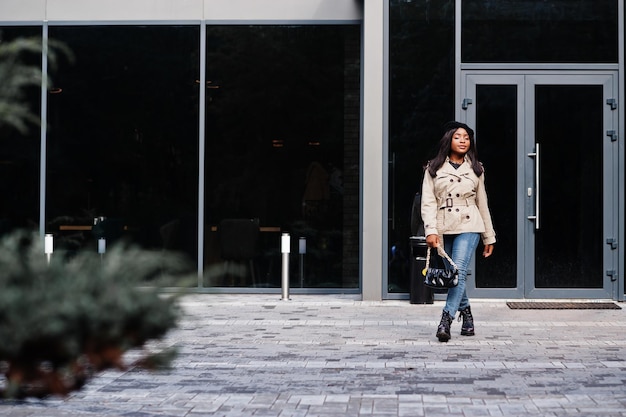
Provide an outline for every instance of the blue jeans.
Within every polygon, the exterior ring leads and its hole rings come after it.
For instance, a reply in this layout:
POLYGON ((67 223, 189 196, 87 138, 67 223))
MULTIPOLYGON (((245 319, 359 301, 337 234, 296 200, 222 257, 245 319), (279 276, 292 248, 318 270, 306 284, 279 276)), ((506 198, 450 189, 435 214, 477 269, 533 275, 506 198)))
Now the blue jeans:
POLYGON ((446 252, 456 264, 459 270, 459 281, 457 286, 449 289, 447 295, 446 304, 444 310, 448 312, 454 318, 457 312, 469 307, 469 300, 466 293, 466 280, 467 270, 478 245, 480 238, 480 233, 462 233, 455 235, 444 235, 444 248, 446 252))

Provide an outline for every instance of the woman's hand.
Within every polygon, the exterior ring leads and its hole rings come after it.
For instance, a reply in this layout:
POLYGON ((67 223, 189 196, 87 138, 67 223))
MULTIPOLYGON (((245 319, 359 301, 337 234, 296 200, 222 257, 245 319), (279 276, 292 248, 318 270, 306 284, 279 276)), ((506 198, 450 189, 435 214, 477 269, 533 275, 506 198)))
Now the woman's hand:
POLYGON ((487 244, 489 245, 485 245, 483 251, 483 257, 486 258, 492 255, 494 245, 492 244, 487 244))
POLYGON ((440 245, 439 236, 436 234, 431 234, 426 237, 426 243, 428 247, 432 248, 436 248, 440 245))

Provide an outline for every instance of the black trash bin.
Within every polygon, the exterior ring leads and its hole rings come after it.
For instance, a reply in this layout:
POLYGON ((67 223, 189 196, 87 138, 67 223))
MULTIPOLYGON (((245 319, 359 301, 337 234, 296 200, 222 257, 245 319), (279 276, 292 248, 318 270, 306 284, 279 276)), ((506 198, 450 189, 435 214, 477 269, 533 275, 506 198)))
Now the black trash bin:
POLYGON ((427 287, 423 284, 424 275, 423 277, 422 271, 425 267, 426 259, 426 252, 427 248, 425 236, 411 236, 410 239, 411 254, 410 275, 410 304, 433 304, 434 300, 434 292, 431 288, 427 287))

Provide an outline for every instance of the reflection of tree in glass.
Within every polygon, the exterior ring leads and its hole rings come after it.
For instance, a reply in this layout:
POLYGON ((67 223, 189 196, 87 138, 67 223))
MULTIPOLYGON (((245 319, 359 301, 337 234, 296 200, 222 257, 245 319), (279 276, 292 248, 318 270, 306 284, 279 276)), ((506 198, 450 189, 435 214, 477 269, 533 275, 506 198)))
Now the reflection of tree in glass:
MULTIPOLYGON (((41 67, 27 62, 26 55, 42 54, 43 46, 41 38, 18 38, 8 42, 3 42, 0 35, 0 126, 8 125, 22 133, 27 133, 29 125, 39 125, 39 116, 33 113, 26 102, 25 96, 28 88, 41 86, 42 78, 41 67)), ((60 52, 68 57, 72 56, 70 51, 61 43, 49 39, 48 44, 48 63, 51 68, 55 67, 60 52)))

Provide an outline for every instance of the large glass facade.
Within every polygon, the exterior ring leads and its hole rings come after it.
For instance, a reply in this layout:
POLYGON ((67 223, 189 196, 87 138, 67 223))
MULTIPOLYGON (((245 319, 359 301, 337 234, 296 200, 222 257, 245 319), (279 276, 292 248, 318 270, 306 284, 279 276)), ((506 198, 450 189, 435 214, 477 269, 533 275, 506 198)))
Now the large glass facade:
MULTIPOLYGON (((0 237, 16 229, 26 228, 32 230, 37 230, 39 219, 39 176, 40 154, 40 127, 35 123, 25 123, 26 130, 20 131, 10 122, 0 123, 0 196, 0 237)), ((8 85, 11 71, 10 63, 5 60, 0 64, 4 66, 0 82, 1 100, 14 108, 20 103, 25 104, 28 110, 33 116, 38 117, 41 111, 41 86, 32 85, 15 92, 13 86, 8 85)), ((12 41, 23 38, 41 39, 42 31, 40 27, 14 27, 0 27, 0 43, 5 45, 12 41)), ((39 68, 41 64, 41 55, 36 53, 25 53, 20 56, 21 63, 39 68)))
MULTIPOLYGON (((519 112, 515 87, 488 82, 469 97, 455 78, 455 65, 460 65, 461 76, 471 68, 488 76, 493 62, 501 72, 506 70, 505 64, 527 63, 531 65, 540 64, 545 68, 559 69, 564 64, 586 70, 596 64, 616 64, 618 60, 618 0, 553 1, 511 0, 502 1, 482 0, 447 1, 434 3, 402 0, 390 0, 389 16, 389 89, 388 250, 388 293, 409 291, 409 268, 412 251, 408 244, 408 237, 419 232, 415 217, 419 209, 411 210, 415 193, 419 191, 423 165, 433 154, 433 147, 441 136, 440 126, 460 111, 460 120, 466 120, 468 106, 478 117, 474 120, 481 161, 485 163, 491 199, 491 207, 498 237, 497 256, 488 260, 477 257, 473 273, 477 289, 509 289, 518 287, 516 263, 524 261, 516 250, 518 242, 515 187, 518 181, 513 161, 517 160, 516 121, 519 112), (460 30, 460 45, 455 45, 455 4, 461 7, 461 21, 456 25, 460 30), (455 103, 455 89, 461 92, 460 100, 471 98, 467 106, 461 108, 461 102, 455 103), (459 62, 455 62, 455 50, 460 51, 459 62), (493 176, 494 172, 506 174, 493 176)), ((544 251, 537 256, 541 259, 540 273, 550 264, 555 271, 563 267, 562 262, 547 262, 544 251)), ((593 249, 594 265, 601 265, 601 245, 593 249)), ((592 287, 589 283, 568 283, 563 288, 592 287)), ((536 116, 538 125, 544 116, 549 113, 544 112, 536 116)), ((588 122, 579 128, 592 129, 595 125, 588 122)), ((572 245, 580 244, 580 239, 569 239, 572 245)), ((603 185, 599 182, 594 189, 600 193, 603 185)), ((544 282, 536 282, 538 288, 548 287, 544 282)), ((592 236, 594 241, 601 241, 601 236, 592 236)))
POLYGON ((206 85, 200 85, 200 27, 192 25, 50 26, 49 37, 71 49, 74 59, 64 58, 53 75, 48 100, 46 232, 56 235, 55 247, 70 254, 81 249, 96 251, 98 239, 104 237, 108 246, 123 239, 152 250, 169 250, 184 253, 197 268, 198 240, 203 235, 203 287, 281 287, 281 233, 292 234, 292 287, 358 289, 359 280, 360 66, 360 27, 356 25, 309 25, 305 26, 253 25, 208 26, 206 33, 206 85), (198 234, 198 206, 204 210, 205 230, 198 234), (205 88, 205 114, 200 117, 200 88, 205 88), (199 186, 204 186, 204 201, 198 202, 199 186), (199 138, 200 122, 204 123, 205 138, 199 138), (251 236, 241 231, 251 224, 251 236), (238 234, 228 236, 230 224, 238 234), (199 179, 201 162, 205 176, 199 179), (200 155, 201 143, 207 151, 200 155))
POLYGON ((411 226, 411 216, 415 193, 420 192, 424 165, 433 154, 434 148, 441 137, 443 123, 454 118, 454 1, 426 2, 408 2, 401 0, 390 0, 390 40, 389 45, 390 67, 389 118, 389 182, 388 257, 389 261, 387 290, 391 293, 409 292, 410 247, 408 237, 415 233, 411 226))
POLYGON ((359 214, 360 26, 321 25, 301 26, 236 26, 211 26, 207 28, 205 220, 205 285, 212 287, 281 287, 281 233, 289 233, 292 239, 291 288, 358 288, 359 214), (306 252, 300 255, 301 238, 306 241, 306 252))
POLYGON ((49 28, 49 38, 62 42, 73 52, 74 61, 65 60, 53 75, 53 83, 48 99, 46 232, 56 234, 56 247, 69 251, 84 249, 96 251, 96 238, 105 237, 108 246, 119 239, 125 238, 147 249, 179 251, 188 255, 190 262, 195 263, 197 258, 198 134, 199 26, 55 26, 49 28))

